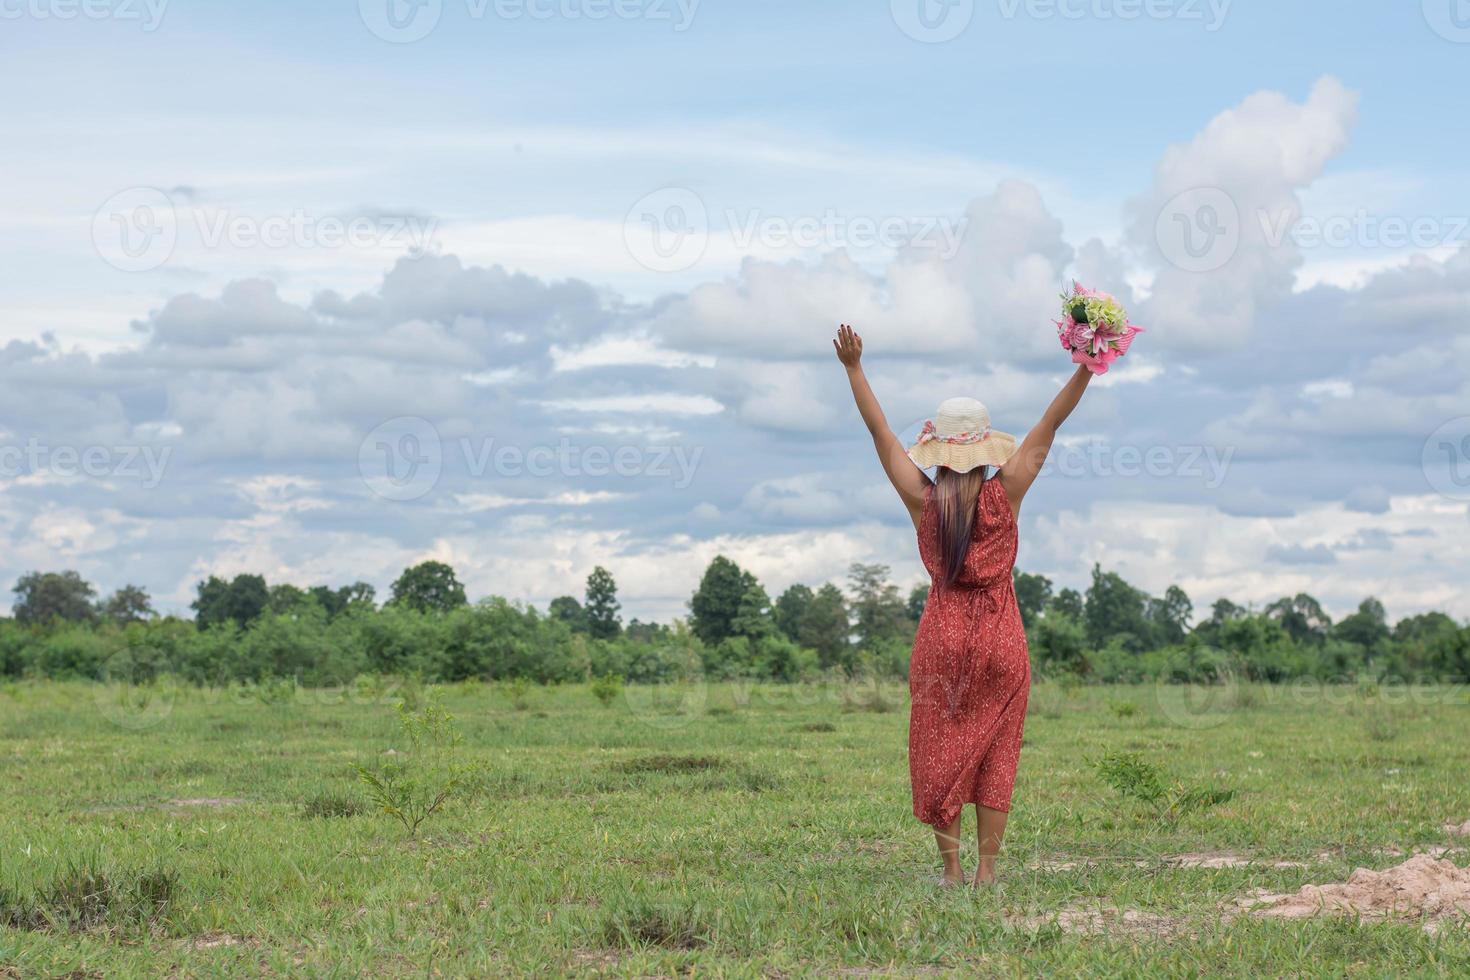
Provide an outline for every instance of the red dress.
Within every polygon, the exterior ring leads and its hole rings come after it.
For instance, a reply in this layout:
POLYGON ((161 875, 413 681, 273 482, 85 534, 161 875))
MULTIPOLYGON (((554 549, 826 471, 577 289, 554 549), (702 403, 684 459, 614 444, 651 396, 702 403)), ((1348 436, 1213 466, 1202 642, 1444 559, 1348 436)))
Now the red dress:
POLYGON ((915 817, 934 826, 949 826, 966 802, 1008 812, 1019 756, 1030 683, 1028 648, 1011 578, 1018 542, 1016 522, 1000 480, 992 477, 981 485, 967 558, 954 584, 945 585, 934 488, 927 490, 917 540, 932 585, 914 641, 910 669, 911 708, 909 754, 915 817))

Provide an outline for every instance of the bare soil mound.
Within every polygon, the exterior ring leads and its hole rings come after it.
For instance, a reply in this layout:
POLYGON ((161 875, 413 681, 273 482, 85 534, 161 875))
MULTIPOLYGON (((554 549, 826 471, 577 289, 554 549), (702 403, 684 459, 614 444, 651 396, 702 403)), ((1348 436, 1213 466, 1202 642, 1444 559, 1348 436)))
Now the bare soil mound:
POLYGON ((1453 922, 1470 922, 1470 870, 1426 854, 1419 854, 1394 867, 1381 871, 1359 868, 1343 883, 1304 886, 1295 894, 1281 896, 1259 891, 1254 897, 1241 900, 1241 906, 1255 916, 1296 919, 1328 914, 1353 915, 1372 920, 1404 919, 1423 920, 1431 927, 1453 922))

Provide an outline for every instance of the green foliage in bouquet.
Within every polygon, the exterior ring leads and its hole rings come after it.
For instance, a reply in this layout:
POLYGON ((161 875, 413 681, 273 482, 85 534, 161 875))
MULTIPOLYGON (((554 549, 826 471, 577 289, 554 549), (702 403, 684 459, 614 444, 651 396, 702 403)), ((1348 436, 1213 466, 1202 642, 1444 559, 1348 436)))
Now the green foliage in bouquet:
POLYGON ((1095 328, 1104 324, 1115 332, 1124 329, 1129 324, 1127 311, 1111 296, 1087 296, 1075 293, 1062 293, 1064 311, 1076 322, 1089 324, 1095 328))

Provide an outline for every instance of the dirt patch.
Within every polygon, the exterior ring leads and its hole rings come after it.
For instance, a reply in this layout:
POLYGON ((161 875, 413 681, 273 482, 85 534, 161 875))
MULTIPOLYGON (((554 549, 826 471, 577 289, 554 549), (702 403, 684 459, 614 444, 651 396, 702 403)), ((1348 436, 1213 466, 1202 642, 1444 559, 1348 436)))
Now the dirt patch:
POLYGON ((1226 869, 1250 867, 1262 862, 1248 856, 1234 853, 1189 853, 1165 857, 1163 860, 1166 865, 1179 868, 1226 869))
POLYGON ((243 805, 249 801, 239 798, 193 798, 189 799, 176 799, 169 802, 167 807, 184 809, 201 808, 224 808, 243 805))
POLYGON ((1458 849, 1442 845, 1431 845, 1424 847, 1416 847, 1409 851, 1393 846, 1373 848, 1372 853, 1387 857, 1404 857, 1410 855, 1417 856, 1424 855, 1437 859, 1445 858, 1448 854, 1458 849))
POLYGON ((1470 837, 1470 820, 1458 825, 1452 822, 1448 822, 1443 826, 1443 830, 1452 836, 1463 837, 1470 837))
POLYGON ((1053 924, 1066 933, 1085 935, 1130 935, 1154 937, 1167 937, 1183 932, 1184 922, 1183 918, 1131 909, 1125 911, 1109 905, 1088 906, 1082 903, 1074 903, 1048 914, 1006 914, 1006 923, 1014 928, 1034 930, 1053 924))
POLYGON ((253 941, 248 938, 220 932, 210 932, 193 937, 187 941, 187 946, 194 950, 206 950, 253 945, 253 941))
POLYGON ((613 970, 619 965, 623 954, 616 950, 608 950, 584 949, 573 951, 572 959, 576 966, 586 969, 613 970))
POLYGON ((1292 895, 1271 894, 1260 889, 1253 897, 1239 900, 1240 907, 1256 917, 1299 919, 1323 915, 1351 915, 1374 921, 1397 919, 1423 920, 1430 929, 1444 923, 1470 921, 1470 868, 1460 868, 1451 862, 1421 853, 1394 867, 1381 871, 1359 868, 1352 873, 1347 882, 1322 885, 1307 885, 1292 895))
POLYGON ((1026 863, 1027 870, 1054 872, 1109 866, 1135 867, 1140 869, 1163 867, 1186 869, 1233 869, 1254 867, 1287 868, 1307 868, 1313 863, 1333 860, 1335 856, 1327 852, 1320 852, 1312 856, 1310 860, 1294 860, 1261 858, 1235 852, 1202 852, 1162 856, 1157 858, 1085 858, 1035 861, 1026 863))

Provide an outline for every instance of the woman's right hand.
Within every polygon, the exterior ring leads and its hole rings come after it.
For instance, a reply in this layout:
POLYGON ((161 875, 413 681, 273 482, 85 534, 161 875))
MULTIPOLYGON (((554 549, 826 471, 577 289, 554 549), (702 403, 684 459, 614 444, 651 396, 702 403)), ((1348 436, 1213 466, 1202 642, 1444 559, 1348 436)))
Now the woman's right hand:
POLYGON ((833 341, 838 359, 845 367, 851 370, 859 366, 862 353, 862 338, 849 326, 843 323, 839 328, 838 335, 833 341))

